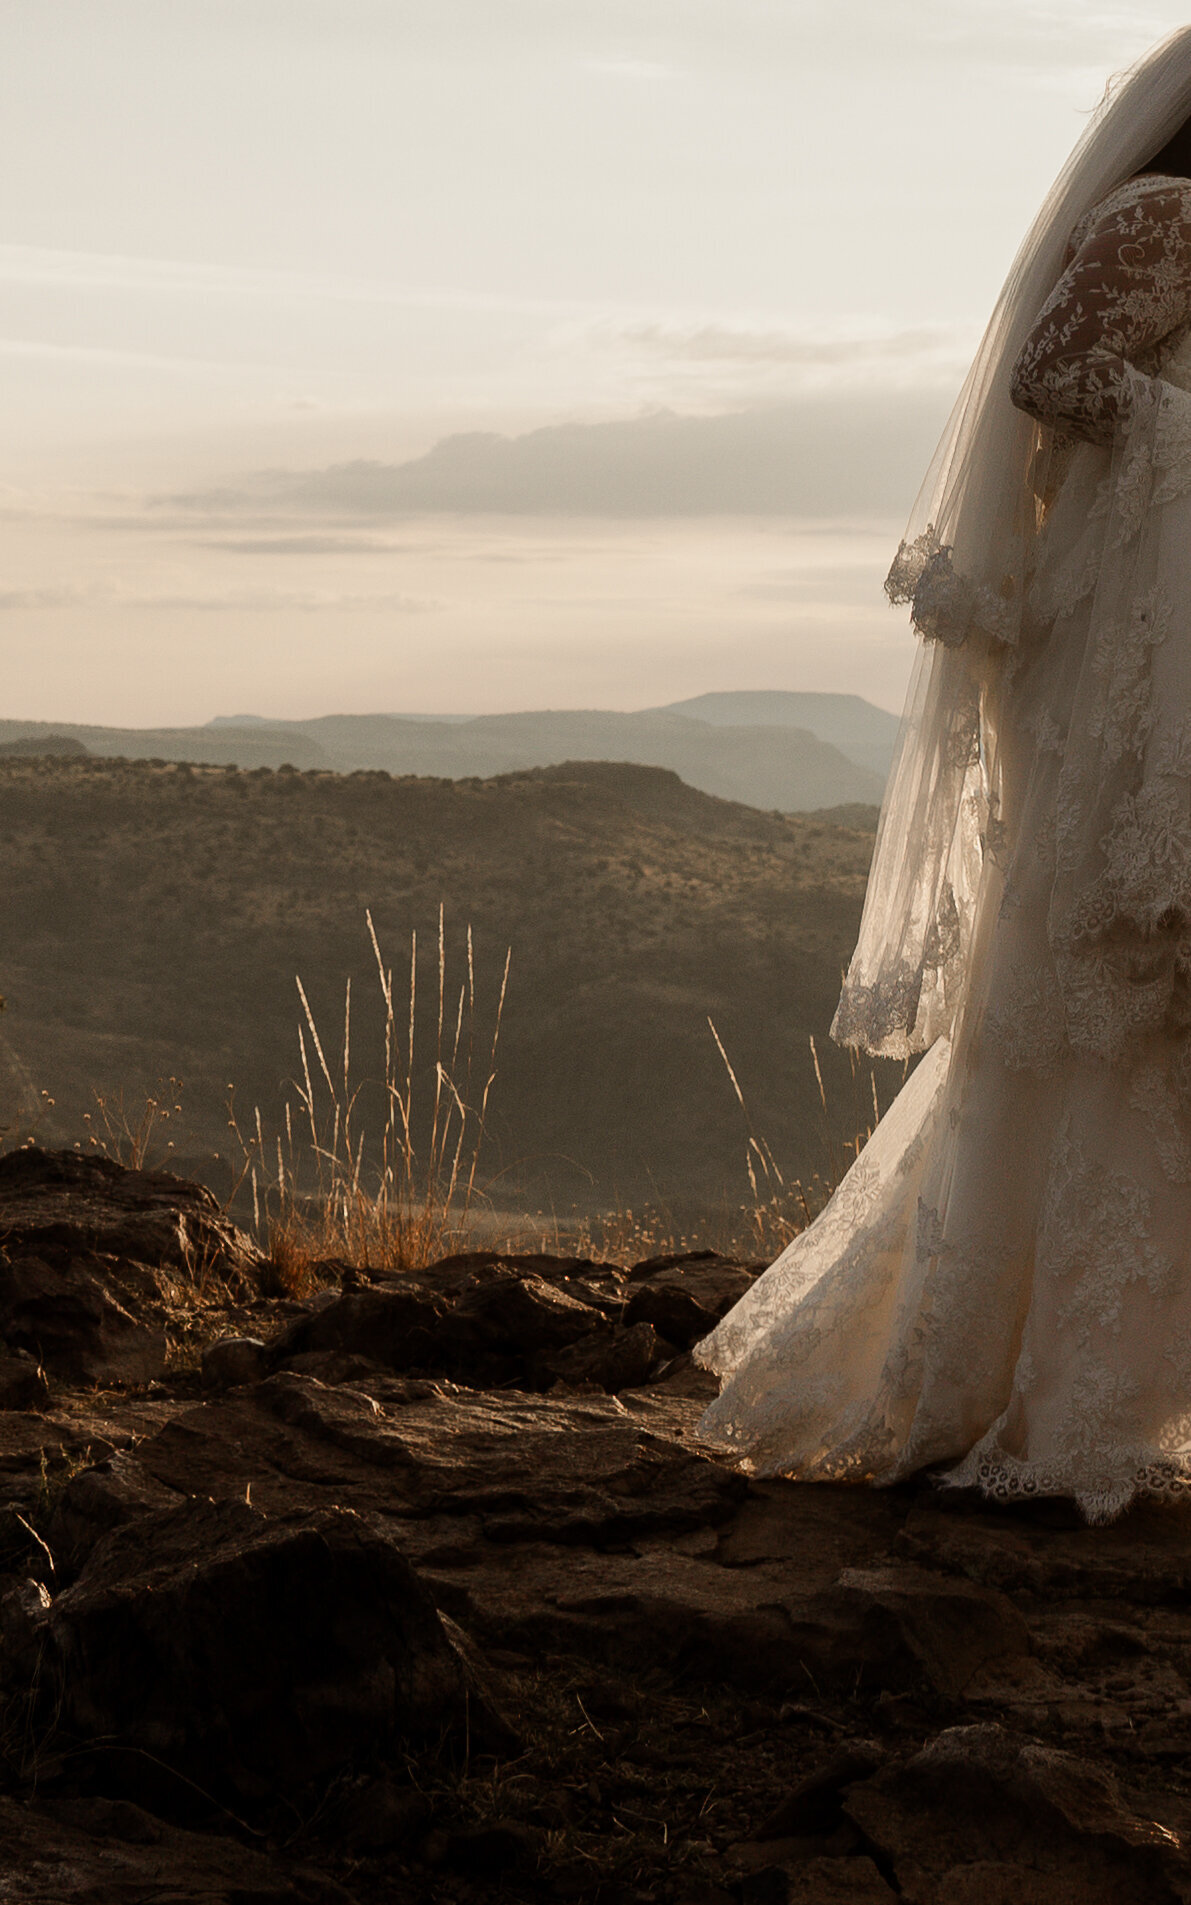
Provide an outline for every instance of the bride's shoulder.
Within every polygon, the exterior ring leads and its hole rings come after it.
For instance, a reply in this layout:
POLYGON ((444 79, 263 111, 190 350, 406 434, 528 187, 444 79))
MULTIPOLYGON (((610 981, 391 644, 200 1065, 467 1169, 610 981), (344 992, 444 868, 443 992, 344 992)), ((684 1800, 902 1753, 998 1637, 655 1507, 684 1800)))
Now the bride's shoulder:
POLYGON ((1191 223, 1191 178, 1161 173, 1139 173, 1122 182, 1105 195, 1080 219, 1071 234, 1071 249, 1078 249, 1091 232, 1116 217, 1126 216, 1132 212, 1143 211, 1158 219, 1174 217, 1191 223))

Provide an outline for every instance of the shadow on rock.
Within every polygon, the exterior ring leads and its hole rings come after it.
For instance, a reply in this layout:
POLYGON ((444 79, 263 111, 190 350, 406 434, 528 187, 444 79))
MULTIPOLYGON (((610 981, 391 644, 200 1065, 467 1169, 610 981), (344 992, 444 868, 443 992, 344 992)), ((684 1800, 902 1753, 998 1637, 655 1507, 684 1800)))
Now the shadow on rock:
POLYGON ((411 1742, 440 1746, 452 1737, 509 1737, 470 1679, 460 1652, 449 1640, 432 1599, 389 1531, 371 1519, 338 1507, 268 1519, 244 1502, 191 1502, 181 1508, 151 1513, 100 1541, 75 1585, 60 1594, 30 1639, 38 1652, 39 1701, 34 1720, 50 1733, 53 1751, 69 1750, 98 1790, 135 1795, 174 1816, 189 1817, 211 1800, 240 1812, 307 1793, 337 1770, 411 1742))

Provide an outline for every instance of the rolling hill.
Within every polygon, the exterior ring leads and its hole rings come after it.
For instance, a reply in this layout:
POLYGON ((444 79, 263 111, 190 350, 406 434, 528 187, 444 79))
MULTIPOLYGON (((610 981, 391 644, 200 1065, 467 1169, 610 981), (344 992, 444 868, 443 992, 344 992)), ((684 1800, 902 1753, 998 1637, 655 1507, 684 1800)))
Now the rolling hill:
MULTIPOLYGON (((847 810, 848 824, 768 813, 707 796, 659 768, 587 763, 460 781, 51 758, 0 758, 0 853, 7 899, 0 920, 0 1088, 9 1143, 33 1128, 57 1143, 81 1138, 94 1087, 136 1111, 161 1079, 183 1078, 186 1121, 171 1132, 181 1152, 227 1154, 226 1089, 274 1123, 297 1065, 295 973, 303 977, 334 1066, 345 978, 353 978, 354 1060, 361 1077, 378 1070, 379 1002, 363 915, 368 907, 398 979, 416 928, 422 999, 434 992, 438 906, 445 908, 449 966, 460 977, 467 925, 474 927, 480 1023, 490 1020, 506 947, 513 957, 487 1160, 503 1200, 566 1211, 655 1198, 706 1208, 744 1196, 744 1122, 706 1024, 715 1018, 755 1119, 788 1172, 811 1173, 827 1162, 807 1035, 823 1043, 858 920, 872 842, 873 811, 847 810)), ((840 1130, 853 1131, 867 1101, 856 1098, 846 1057, 824 1050, 828 1092, 840 1130)))

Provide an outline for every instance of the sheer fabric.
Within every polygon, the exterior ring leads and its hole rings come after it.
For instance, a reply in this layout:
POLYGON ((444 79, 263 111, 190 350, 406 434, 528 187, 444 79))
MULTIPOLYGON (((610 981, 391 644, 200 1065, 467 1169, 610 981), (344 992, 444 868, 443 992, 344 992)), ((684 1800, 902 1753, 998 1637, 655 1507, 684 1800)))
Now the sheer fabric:
POLYGON ((893 578, 928 637, 902 743, 858 947, 833 1031, 873 1052, 926 1053, 821 1218, 793 1243, 695 1353, 725 1380, 700 1429, 756 1473, 884 1483, 931 1464, 956 1463, 948 1479, 1004 1496, 1039 1491, 1073 1495, 1094 1521, 1117 1515, 1137 1493, 1185 1487, 1191 1467, 1191 181, 1149 175, 1114 188, 1077 223, 1059 277, 1010 367, 1012 398, 1034 434, 1023 571, 1000 595, 965 572, 933 532, 902 548, 893 578))
MULTIPOLYGON (((1014 261, 914 507, 909 528, 886 585, 893 602, 907 603, 923 641, 883 810, 866 905, 833 1032, 842 1041, 899 1057, 921 1052, 955 1023, 972 933, 986 767, 993 739, 980 704, 1002 653, 1029 638, 1029 593, 1048 505, 1066 473, 1071 447, 1066 433, 1011 403, 1010 383, 1043 308, 1071 261, 1071 238, 1122 183, 1142 172, 1191 115, 1191 27, 1178 28, 1109 88, 1047 196, 1014 261)), ((1148 298, 1160 292, 1157 279, 1144 288, 1148 298)))

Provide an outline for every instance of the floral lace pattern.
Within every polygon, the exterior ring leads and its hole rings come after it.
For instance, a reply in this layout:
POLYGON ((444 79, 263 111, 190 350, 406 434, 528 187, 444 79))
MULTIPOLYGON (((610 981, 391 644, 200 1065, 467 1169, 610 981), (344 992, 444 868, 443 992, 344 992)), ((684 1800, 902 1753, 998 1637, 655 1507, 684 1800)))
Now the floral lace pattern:
POLYGON ((1191 319, 1191 182, 1157 175, 1124 183, 1083 220, 1072 236, 1073 256, 1048 299, 1015 367, 1011 392, 1014 402, 1041 420, 1088 441, 1111 447, 1131 414, 1134 392, 1133 369, 1151 369, 1145 358, 1191 319))
POLYGON ((832 1031, 837 1038, 898 1055, 926 1052, 822 1216, 790 1246, 695 1353, 724 1380, 701 1431, 757 1474, 888 1484, 925 1465, 949 1465, 943 1480, 1003 1498, 1042 1493, 1074 1495, 1090 1520, 1111 1520, 1140 1492, 1163 1495, 1191 1489, 1191 181, 1152 177, 1123 184, 1077 227, 1066 267, 1024 347, 1013 378, 1013 399, 1057 436, 1025 600, 970 585, 933 529, 899 550, 887 587, 943 655, 954 691, 951 725, 924 761, 919 788, 949 786, 943 809, 914 791, 905 848, 936 867, 929 883, 890 884, 865 902, 896 922, 904 895, 911 924, 868 966, 853 965, 832 1031), (911 832, 914 812, 943 812, 948 835, 930 841, 911 832))
POLYGON ((955 647, 977 635, 1008 644, 1016 639, 1020 621, 1011 579, 1006 578, 1005 591, 999 595, 987 585, 976 585, 953 567, 951 547, 941 543, 932 526, 910 544, 902 541, 883 587, 893 605, 911 604, 913 625, 927 638, 955 647))

